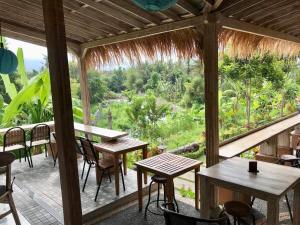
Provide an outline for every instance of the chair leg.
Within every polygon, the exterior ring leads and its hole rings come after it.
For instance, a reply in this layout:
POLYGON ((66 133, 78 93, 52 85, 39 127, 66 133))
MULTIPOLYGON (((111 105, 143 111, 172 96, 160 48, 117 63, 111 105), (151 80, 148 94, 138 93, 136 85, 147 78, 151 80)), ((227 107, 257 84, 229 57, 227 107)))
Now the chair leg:
POLYGON ((165 184, 163 182, 163 186, 164 196, 164 202, 166 205, 166 191, 165 184))
MULTIPOLYGON (((48 144, 48 145, 50 149, 54 162, 54 167, 55 167, 57 159, 57 153, 55 156, 50 142, 49 144, 48 144)), ((47 153, 47 149, 45 144, 45 150, 47 153)))
POLYGON ((102 170, 101 173, 99 184, 97 189, 94 201, 96 202, 97 200, 98 195, 100 188, 103 177, 103 175, 105 171, 102 170))
POLYGON ((252 199, 250 205, 252 207, 254 203, 255 199, 255 197, 252 197, 252 199))
POLYGON ((31 147, 30 147, 25 150, 26 152, 27 157, 29 166, 31 168, 33 168, 32 158, 31 153, 31 147))
POLYGON ((157 207, 159 207, 160 193, 160 185, 161 184, 157 183, 158 188, 157 199, 157 207))
POLYGON ((120 165, 120 169, 121 175, 123 186, 123 190, 126 191, 125 186, 124 178, 123 171, 121 164, 120 165))
POLYGON ((151 199, 151 187, 153 183, 153 181, 151 181, 149 187, 148 200, 147 204, 145 208, 145 211, 144 218, 147 219, 147 213, 148 209, 151 199))
POLYGON ((49 156, 47 154, 47 144, 44 145, 45 151, 45 157, 49 156))
POLYGON ((86 161, 84 159, 84 162, 83 167, 81 175, 81 179, 83 179, 85 169, 86 161))
POLYGON ((86 185, 86 184, 89 174, 91 168, 91 164, 89 164, 88 172, 87 173, 83 187, 82 191, 83 193, 86 185))
POLYGON ((110 183, 112 182, 110 172, 108 168, 107 173, 110 183))
POLYGON ((287 194, 285 194, 285 198, 286 202, 288 208, 291 221, 293 224, 293 217, 291 209, 289 202, 289 200, 287 194))
POLYGON ((175 189, 173 185, 174 200, 174 202, 176 206, 177 210, 176 209, 177 213, 179 213, 179 209, 178 204, 175 197, 175 189))
POLYGON ((22 154, 21 153, 21 149, 19 149, 19 162, 21 162, 22 154))
POLYGON ((8 196, 9 200, 9 205, 15 221, 16 225, 21 225, 17 211, 13 200, 13 198, 11 192, 8 196))

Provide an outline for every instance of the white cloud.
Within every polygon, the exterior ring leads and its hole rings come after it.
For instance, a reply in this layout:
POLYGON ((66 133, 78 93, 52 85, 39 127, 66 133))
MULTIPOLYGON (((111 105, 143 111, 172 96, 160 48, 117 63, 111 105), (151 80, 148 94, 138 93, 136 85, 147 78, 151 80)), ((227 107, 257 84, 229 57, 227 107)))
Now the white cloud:
POLYGON ((15 40, 7 37, 8 49, 16 53, 18 48, 23 48, 24 58, 29 59, 39 60, 43 60, 43 55, 47 55, 47 49, 44 47, 28 43, 21 41, 15 40))

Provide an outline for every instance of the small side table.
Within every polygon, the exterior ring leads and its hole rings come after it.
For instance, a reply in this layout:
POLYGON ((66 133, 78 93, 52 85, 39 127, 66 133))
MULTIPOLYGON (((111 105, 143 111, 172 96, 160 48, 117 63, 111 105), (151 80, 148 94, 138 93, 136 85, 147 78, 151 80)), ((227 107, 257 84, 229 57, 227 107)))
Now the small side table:
POLYGON ((194 169, 195 171, 195 208, 199 210, 199 193, 200 187, 199 176, 196 175, 200 170, 200 166, 202 162, 173 154, 169 153, 165 153, 158 155, 135 163, 137 167, 137 171, 138 189, 139 210, 141 211, 143 207, 142 190, 142 173, 146 171, 159 175, 163 176, 167 178, 166 189, 166 194, 169 202, 173 202, 174 198, 174 191, 173 187, 174 185, 173 180, 174 178, 194 169))

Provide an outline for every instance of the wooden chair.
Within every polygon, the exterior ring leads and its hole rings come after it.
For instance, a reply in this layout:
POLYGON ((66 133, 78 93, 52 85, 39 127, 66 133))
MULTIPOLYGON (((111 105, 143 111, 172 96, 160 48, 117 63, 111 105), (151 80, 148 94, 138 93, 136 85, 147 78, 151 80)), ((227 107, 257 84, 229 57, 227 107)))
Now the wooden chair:
POLYGON ((243 217, 251 217, 253 225, 257 224, 256 223, 256 219, 255 217, 251 212, 251 206, 243 202, 239 201, 229 201, 224 204, 225 212, 230 215, 234 218, 234 225, 236 225, 236 223, 239 225, 243 224, 247 224, 243 219, 243 217))
POLYGON ((230 222, 228 217, 223 213, 221 213, 220 218, 214 219, 207 219, 192 217, 181 214, 170 210, 165 207, 171 205, 173 209, 174 208, 174 204, 172 203, 162 204, 161 209, 163 210, 163 214, 165 219, 165 224, 168 225, 209 225, 207 224, 216 225, 230 225, 230 222))
POLYGON ((45 155, 47 158, 47 150, 46 146, 48 145, 50 148, 52 155, 54 155, 53 152, 50 140, 50 127, 46 124, 39 124, 37 125, 31 129, 30 137, 30 141, 26 141, 27 151, 29 154, 30 159, 31 163, 31 167, 33 167, 33 165, 31 153, 31 149, 34 147, 41 146, 45 146, 45 155))
MULTIPOLYGON (((99 159, 99 155, 95 152, 94 147, 92 143, 89 139, 83 138, 80 139, 82 149, 84 153, 84 157, 86 161, 86 162, 89 166, 82 190, 84 193, 84 191, 89 174, 90 170, 92 166, 101 171, 101 174, 100 179, 94 200, 96 201, 100 188, 103 177, 103 176, 106 172, 108 176, 111 183, 110 169, 114 168, 114 164, 112 160, 108 159, 99 159)), ((125 186, 123 173, 122 168, 122 162, 120 159, 119 164, 123 186, 124 192, 125 190, 125 186)))
POLYGON ((77 154, 81 155, 83 159, 84 162, 81 175, 81 179, 83 179, 84 174, 85 170, 86 162, 85 156, 81 145, 81 141, 80 141, 82 137, 75 136, 75 142, 76 146, 75 144, 77 154))
POLYGON ((28 156, 27 157, 26 144, 25 130, 20 127, 15 127, 11 128, 5 132, 3 140, 3 146, 0 146, 1 151, 5 152, 19 150, 19 159, 21 163, 22 154, 22 150, 24 150, 25 156, 25 161, 28 156))
POLYGON ((11 174, 11 163, 15 160, 15 156, 11 153, 7 152, 1 152, 0 155, 0 167, 2 172, 6 173, 6 184, 4 185, 0 185, 0 203, 5 204, 9 204, 10 208, 10 210, 2 214, 0 214, 0 219, 1 219, 12 213, 16 224, 19 225, 21 224, 15 206, 12 195, 13 189, 12 191, 11 174))

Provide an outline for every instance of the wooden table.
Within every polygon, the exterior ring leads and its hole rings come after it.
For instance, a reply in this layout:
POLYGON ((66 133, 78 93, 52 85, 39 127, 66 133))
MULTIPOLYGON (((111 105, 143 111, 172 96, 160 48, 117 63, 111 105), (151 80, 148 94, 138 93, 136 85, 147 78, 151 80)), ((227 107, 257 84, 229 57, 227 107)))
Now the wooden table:
POLYGON ((281 121, 265 128, 238 139, 234 141, 224 145, 219 148, 219 156, 222 158, 231 158, 237 156, 246 151, 261 144, 272 137, 281 133, 295 126, 296 125, 300 124, 300 114, 298 114, 294 116, 281 121))
POLYGON ((210 208, 214 207, 214 206, 210 198, 214 189, 210 186, 221 186, 239 193, 250 195, 267 201, 267 225, 279 225, 279 201, 290 189, 294 189, 294 225, 300 225, 300 169, 263 162, 258 162, 258 167, 259 173, 255 174, 248 172, 248 164, 249 160, 236 157, 231 159, 225 160, 209 168, 198 173, 200 178, 201 212, 201 216, 208 217, 210 212, 210 208))
POLYGON ((74 127, 75 131, 82 132, 86 134, 89 134, 101 137, 102 139, 102 141, 111 141, 128 135, 128 133, 126 132, 119 131, 102 128, 94 126, 86 125, 80 123, 74 122, 74 127))
MULTIPOLYGON (((115 183, 115 187, 116 195, 119 195, 119 161, 120 155, 123 155, 123 161, 124 173, 126 176, 127 172, 127 160, 126 153, 138 150, 142 150, 143 154, 143 159, 147 159, 147 149, 148 143, 135 139, 122 137, 124 138, 120 138, 115 141, 108 142, 96 143, 94 145, 95 150, 99 152, 105 152, 110 154, 113 155, 114 159, 114 167, 115 183)), ((99 181, 99 177, 100 177, 99 171, 96 170, 97 181, 99 181)), ((147 175, 145 172, 144 175, 145 183, 147 183, 147 175)))
POLYGON ((154 174, 163 176, 167 178, 166 193, 169 202, 173 202, 174 198, 174 185, 173 180, 174 178, 183 174, 191 170, 195 170, 195 208, 199 210, 199 178, 197 174, 200 170, 200 166, 202 162, 173 154, 169 153, 165 153, 137 162, 136 161, 137 171, 138 190, 138 194, 139 210, 141 211, 143 207, 142 190, 142 171, 148 171, 154 174))
MULTIPOLYGON (((103 139, 101 140, 110 141, 115 140, 122 137, 126 136, 129 134, 126 132, 118 131, 102 128, 97 127, 88 125, 85 125, 80 123, 74 122, 74 127, 75 131, 82 132, 86 134, 89 134, 100 137, 103 139)), ((43 122, 35 124, 29 124, 18 126, 25 130, 29 130, 39 124, 46 124, 49 126, 54 126, 54 121, 50 121, 46 122, 43 122)), ((11 128, 12 127, 8 128, 4 128, 0 129, 0 134, 4 134, 5 132, 11 128)))

